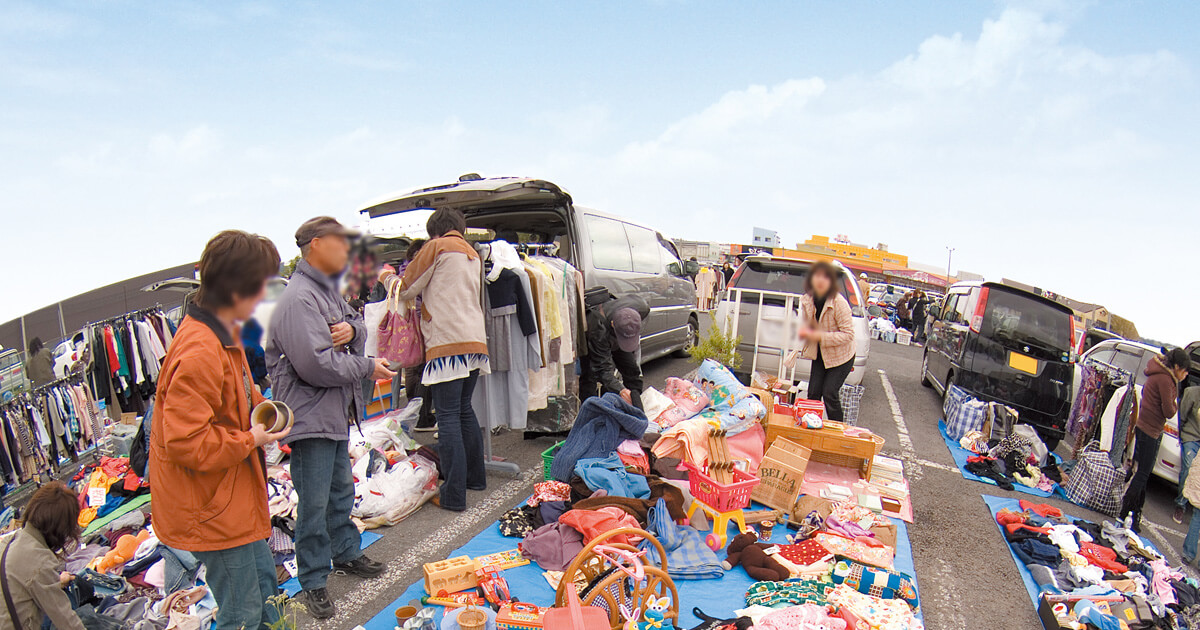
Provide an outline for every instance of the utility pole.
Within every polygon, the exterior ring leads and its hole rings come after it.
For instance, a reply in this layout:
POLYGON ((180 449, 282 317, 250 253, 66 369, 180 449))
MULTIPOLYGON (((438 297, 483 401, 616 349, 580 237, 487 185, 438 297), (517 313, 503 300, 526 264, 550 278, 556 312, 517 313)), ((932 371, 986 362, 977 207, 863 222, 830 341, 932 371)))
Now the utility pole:
POLYGON ((947 289, 950 285, 952 255, 956 248, 948 246, 946 248, 948 251, 948 257, 946 279, 946 283, 947 289))

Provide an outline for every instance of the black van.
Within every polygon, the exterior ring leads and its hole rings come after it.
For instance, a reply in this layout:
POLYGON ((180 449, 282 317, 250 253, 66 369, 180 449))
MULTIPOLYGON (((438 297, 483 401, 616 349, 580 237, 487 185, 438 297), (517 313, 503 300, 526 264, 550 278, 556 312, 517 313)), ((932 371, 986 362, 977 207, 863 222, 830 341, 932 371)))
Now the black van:
POLYGON ((922 383, 945 393, 955 384, 980 400, 1001 402, 1018 410, 1021 421, 1034 426, 1051 451, 1063 436, 1072 398, 1073 368, 1071 350, 1074 333, 1073 313, 1067 306, 1023 290, 994 282, 964 282, 951 286, 940 310, 931 312, 933 321, 922 364, 922 383))

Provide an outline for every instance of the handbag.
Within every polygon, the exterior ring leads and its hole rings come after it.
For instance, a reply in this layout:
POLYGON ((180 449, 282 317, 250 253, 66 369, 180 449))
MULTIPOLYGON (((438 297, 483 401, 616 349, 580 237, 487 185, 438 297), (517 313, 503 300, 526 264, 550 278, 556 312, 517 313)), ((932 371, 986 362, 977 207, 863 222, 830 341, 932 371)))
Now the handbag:
POLYGON ((1074 503, 1114 517, 1118 516, 1120 510, 1124 477, 1123 473, 1112 465, 1107 453, 1101 450, 1099 442, 1093 439, 1081 452, 1074 468, 1066 480, 1065 489, 1068 498, 1074 503))
POLYGON ((387 300, 387 309, 378 326, 378 356, 406 368, 416 367, 424 361, 424 344, 420 329, 420 319, 419 310, 413 306, 402 304, 399 298, 398 281, 389 288, 387 300))

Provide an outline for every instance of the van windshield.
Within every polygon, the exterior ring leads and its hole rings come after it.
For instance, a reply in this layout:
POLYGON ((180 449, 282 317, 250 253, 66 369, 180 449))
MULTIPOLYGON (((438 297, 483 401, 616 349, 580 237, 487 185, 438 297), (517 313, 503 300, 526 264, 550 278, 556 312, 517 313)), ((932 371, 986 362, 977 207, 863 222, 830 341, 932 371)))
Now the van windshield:
POLYGON ((1007 345, 1023 345, 1038 350, 1043 359, 1056 360, 1069 352, 1071 342, 1070 323, 1071 314, 1035 299, 993 287, 989 293, 987 310, 981 334, 1007 345))

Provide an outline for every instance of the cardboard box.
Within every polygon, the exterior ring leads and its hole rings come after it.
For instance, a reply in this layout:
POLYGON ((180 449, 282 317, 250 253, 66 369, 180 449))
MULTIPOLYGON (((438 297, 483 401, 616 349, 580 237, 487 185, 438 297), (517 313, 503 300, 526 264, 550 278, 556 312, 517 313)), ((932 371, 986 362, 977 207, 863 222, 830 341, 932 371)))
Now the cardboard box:
POLYGON ((120 423, 125 425, 136 426, 139 424, 138 418, 136 412, 122 412, 120 419, 120 423))
MULTIPOLYGON (((1073 611, 1076 603, 1082 599, 1091 599, 1093 598, 1082 598, 1056 597, 1053 601, 1044 593, 1039 596, 1038 614, 1045 630, 1072 630, 1079 626, 1077 617, 1073 611)), ((1102 613, 1112 615, 1113 613, 1108 602, 1092 599, 1095 606, 1102 613)), ((1127 630, 1129 626, 1126 621, 1118 617, 1123 630, 1127 630)))
POLYGON ((790 510, 799 496, 811 453, 810 449, 785 438, 778 438, 763 458, 758 471, 760 482, 753 490, 751 495, 752 499, 770 507, 782 510, 790 510))

